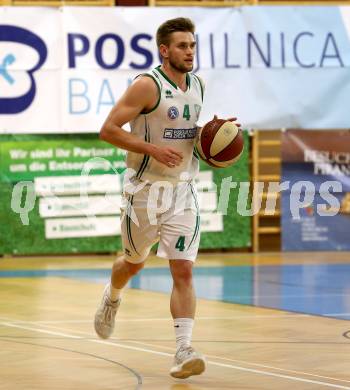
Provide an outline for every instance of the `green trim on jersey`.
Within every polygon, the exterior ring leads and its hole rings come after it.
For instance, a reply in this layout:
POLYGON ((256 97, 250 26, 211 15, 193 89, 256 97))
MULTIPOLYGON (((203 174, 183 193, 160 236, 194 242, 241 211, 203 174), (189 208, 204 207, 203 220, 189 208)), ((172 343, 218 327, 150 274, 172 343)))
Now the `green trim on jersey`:
POLYGON ((149 114, 155 110, 159 105, 161 100, 161 88, 155 77, 148 73, 143 73, 136 77, 140 77, 143 76, 151 78, 155 83, 158 89, 158 100, 156 104, 153 108, 148 111, 142 111, 141 114, 145 115, 149 114))
POLYGON ((201 95, 202 101, 203 103, 204 95, 204 90, 201 79, 196 75, 194 73, 193 75, 198 81, 200 85, 201 91, 201 95))
MULTIPOLYGON (((160 65, 155 69, 176 89, 180 88, 160 69, 161 65, 160 65)), ((191 86, 191 79, 189 73, 186 73, 186 84, 188 88, 188 90, 191 86)), ((203 96, 203 91, 202 94, 203 96)), ((201 87, 202 89, 202 86, 201 87)))
POLYGON ((149 160, 149 155, 144 155, 144 157, 139 170, 137 174, 136 175, 137 178, 140 179, 146 168, 148 164, 149 160))
MULTIPOLYGON (((145 154, 139 169, 136 175, 137 178, 140 179, 149 162, 150 156, 145 154)), ((149 127, 147 123, 147 119, 145 116, 145 142, 150 143, 150 132, 149 127)))
POLYGON ((200 158, 198 154, 198 152, 196 146, 194 146, 193 153, 194 157, 197 158, 198 161, 200 158))
POLYGON ((159 65, 156 69, 170 84, 176 89, 178 89, 178 86, 163 72, 160 68, 161 65, 159 65))
POLYGON ((196 239, 199 231, 200 219, 199 212, 199 208, 198 204, 197 199, 193 190, 192 184, 190 184, 191 188, 192 195, 193 195, 197 211, 196 219, 196 223, 194 233, 192 237, 191 241, 187 249, 189 249, 192 244, 196 239))
POLYGON ((132 205, 134 195, 133 194, 128 204, 127 210, 126 217, 127 233, 130 246, 131 246, 138 255, 140 255, 137 251, 134 243, 132 238, 131 229, 131 219, 129 215, 132 205))
POLYGON ((191 79, 189 74, 187 72, 186 74, 186 83, 188 88, 192 87, 191 86, 191 79))

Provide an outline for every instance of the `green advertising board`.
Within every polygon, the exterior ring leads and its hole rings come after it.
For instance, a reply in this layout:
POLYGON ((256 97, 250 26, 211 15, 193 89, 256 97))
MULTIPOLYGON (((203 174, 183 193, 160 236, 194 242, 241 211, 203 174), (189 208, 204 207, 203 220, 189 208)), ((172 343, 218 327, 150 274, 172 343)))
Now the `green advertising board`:
MULTIPOLYGON (((76 134, 74 135, 0 135, 0 142, 0 233, 0 254, 53 254, 76 253, 97 253, 114 252, 121 249, 119 206, 125 160, 125 152, 99 140, 96 134, 76 134)), ((238 189, 231 189, 229 196, 227 216, 216 212, 223 179, 231 177, 234 182, 249 182, 248 162, 249 138, 245 132, 245 150, 241 158, 234 166, 224 169, 214 169, 201 162, 201 171, 199 175, 198 187, 204 206, 201 218, 202 231, 200 248, 241 248, 250 246, 250 218, 238 215, 237 208, 238 189), (203 179, 207 184, 202 188, 203 179)))

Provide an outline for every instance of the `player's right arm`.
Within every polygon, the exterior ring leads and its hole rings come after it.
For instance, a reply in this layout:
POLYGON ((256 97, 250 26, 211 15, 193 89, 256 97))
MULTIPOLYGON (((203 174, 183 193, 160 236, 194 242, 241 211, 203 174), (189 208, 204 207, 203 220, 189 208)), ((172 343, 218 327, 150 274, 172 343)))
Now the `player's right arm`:
POLYGON ((138 77, 131 85, 110 112, 100 131, 100 139, 101 139, 115 146, 132 152, 150 155, 158 161, 170 167, 172 167, 180 164, 182 160, 182 153, 171 148, 163 148, 153 144, 148 143, 125 130, 121 127, 126 123, 129 122, 138 116, 142 112, 151 110, 157 103, 159 96, 159 91, 154 81, 149 77, 138 77))

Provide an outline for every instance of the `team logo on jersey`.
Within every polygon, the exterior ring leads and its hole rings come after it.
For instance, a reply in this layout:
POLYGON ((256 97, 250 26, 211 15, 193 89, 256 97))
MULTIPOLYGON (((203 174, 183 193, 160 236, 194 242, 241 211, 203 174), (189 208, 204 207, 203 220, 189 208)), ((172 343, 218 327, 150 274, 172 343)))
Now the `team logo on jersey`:
POLYGON ((169 119, 174 120, 179 117, 179 112, 177 108, 178 107, 172 106, 168 109, 167 114, 169 119))
POLYGON ((174 97, 171 91, 172 90, 166 90, 165 93, 166 100, 168 98, 173 98, 174 97))

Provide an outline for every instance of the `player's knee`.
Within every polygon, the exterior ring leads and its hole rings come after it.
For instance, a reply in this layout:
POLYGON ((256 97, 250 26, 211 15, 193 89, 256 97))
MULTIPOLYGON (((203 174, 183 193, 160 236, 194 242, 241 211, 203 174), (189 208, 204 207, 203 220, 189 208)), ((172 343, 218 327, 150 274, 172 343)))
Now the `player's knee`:
POLYGON ((192 282, 192 267, 193 265, 191 261, 176 261, 175 265, 173 266, 172 267, 172 271, 173 279, 175 283, 187 284, 191 284, 192 282))
POLYGON ((125 261, 125 264, 129 274, 132 276, 136 275, 144 266, 144 262, 140 263, 136 263, 136 264, 125 261))

